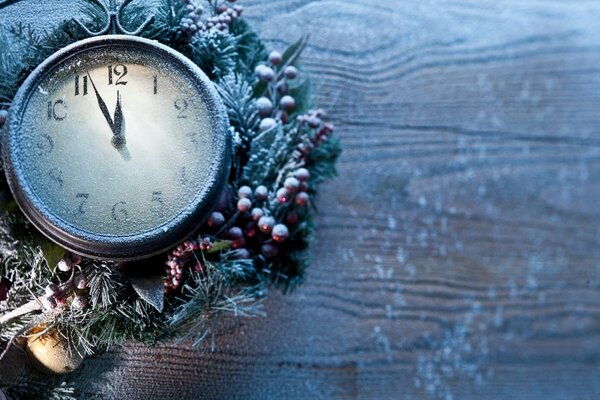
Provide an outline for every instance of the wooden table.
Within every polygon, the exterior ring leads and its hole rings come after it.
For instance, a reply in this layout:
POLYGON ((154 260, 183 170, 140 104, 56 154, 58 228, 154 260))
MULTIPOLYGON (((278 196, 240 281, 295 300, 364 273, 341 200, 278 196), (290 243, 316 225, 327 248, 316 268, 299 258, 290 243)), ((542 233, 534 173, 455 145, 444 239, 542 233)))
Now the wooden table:
MULTIPOLYGON (((292 296, 273 294, 266 304, 268 318, 227 323, 230 333, 217 337, 218 351, 201 356, 184 345, 147 349, 131 344, 86 362, 77 379, 88 399, 316 399, 321 398, 376 399, 600 399, 600 5, 598 1, 523 0, 519 1, 479 0, 352 0, 245 0, 246 16, 275 49, 281 49, 308 31, 312 36, 302 64, 314 79, 315 104, 328 109, 346 149, 339 163, 340 178, 323 186, 311 255, 314 260, 306 285, 292 296)), ((29 7, 14 5, 0 19, 19 19, 44 1, 36 0, 29 7)))

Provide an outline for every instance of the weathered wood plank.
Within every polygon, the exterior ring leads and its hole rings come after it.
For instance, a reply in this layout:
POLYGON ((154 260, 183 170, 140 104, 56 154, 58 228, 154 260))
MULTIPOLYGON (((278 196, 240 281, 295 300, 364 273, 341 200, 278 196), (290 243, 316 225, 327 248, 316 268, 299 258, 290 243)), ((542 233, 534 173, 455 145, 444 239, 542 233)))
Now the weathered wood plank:
POLYGON ((79 374, 81 388, 89 398, 141 399, 150 398, 292 398, 597 399, 600 395, 600 33, 600 4, 596 1, 382 1, 249 0, 244 2, 248 17, 275 48, 281 48, 308 30, 312 38, 303 65, 315 79, 315 103, 328 109, 339 128, 345 149, 338 180, 323 186, 312 256, 315 261, 306 286, 291 297, 275 295, 267 303, 268 318, 245 321, 217 339, 218 351, 203 356, 189 351, 185 345, 145 349, 134 344, 88 361, 79 374))

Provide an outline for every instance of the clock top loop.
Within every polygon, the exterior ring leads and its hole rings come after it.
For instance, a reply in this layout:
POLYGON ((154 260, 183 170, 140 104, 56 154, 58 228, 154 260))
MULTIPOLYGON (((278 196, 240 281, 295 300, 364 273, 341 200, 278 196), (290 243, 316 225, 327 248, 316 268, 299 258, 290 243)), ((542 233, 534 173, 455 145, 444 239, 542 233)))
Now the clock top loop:
POLYGON ((74 18, 73 20, 78 24, 80 28, 84 30, 89 37, 94 37, 109 34, 122 34, 126 35, 137 36, 144 30, 154 21, 155 17, 154 15, 150 15, 137 29, 130 31, 125 29, 120 22, 121 14, 125 7, 130 4, 133 0, 124 0, 121 4, 117 5, 115 0, 110 0, 109 7, 106 6, 106 4, 99 0, 89 0, 96 4, 106 12, 107 18, 107 23, 99 32, 93 32, 79 20, 74 18))

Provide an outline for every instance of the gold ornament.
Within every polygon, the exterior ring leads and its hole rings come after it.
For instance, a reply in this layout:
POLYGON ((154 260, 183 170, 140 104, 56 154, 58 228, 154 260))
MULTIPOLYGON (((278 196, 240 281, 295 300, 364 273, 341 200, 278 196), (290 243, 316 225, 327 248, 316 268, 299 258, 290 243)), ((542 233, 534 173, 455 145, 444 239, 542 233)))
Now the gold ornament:
POLYGON ((32 364, 42 372, 56 374, 62 374, 71 372, 79 367, 82 363, 84 354, 83 349, 75 347, 69 344, 67 340, 56 331, 52 329, 44 333, 46 328, 42 325, 32 328, 27 339, 26 352, 32 364))

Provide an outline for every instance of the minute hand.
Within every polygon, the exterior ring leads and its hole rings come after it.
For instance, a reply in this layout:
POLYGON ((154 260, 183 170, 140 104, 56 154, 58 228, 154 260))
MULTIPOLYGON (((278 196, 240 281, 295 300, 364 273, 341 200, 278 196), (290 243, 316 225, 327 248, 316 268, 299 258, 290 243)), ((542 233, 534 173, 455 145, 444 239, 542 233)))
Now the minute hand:
POLYGON ((111 117, 105 102, 104 101, 100 95, 88 71, 87 73, 88 77, 91 83, 97 98, 98 104, 102 113, 104 116, 113 134, 118 134, 116 133, 115 132, 115 126, 112 117, 111 117))

